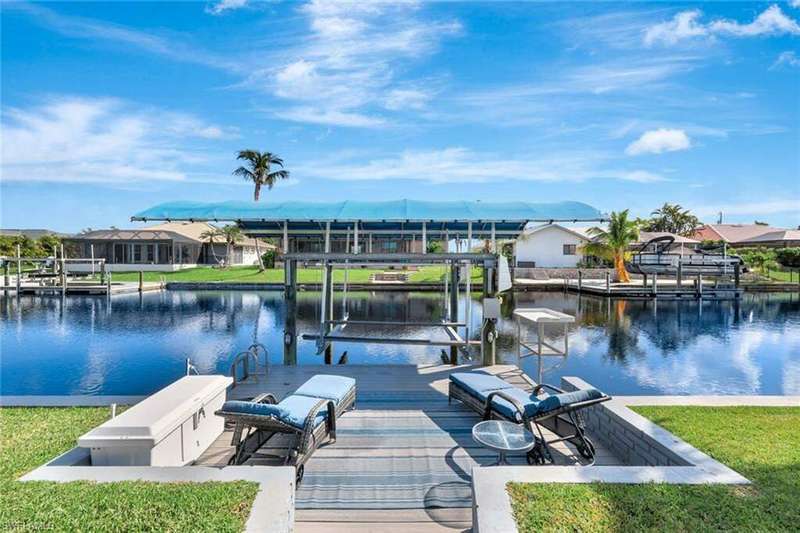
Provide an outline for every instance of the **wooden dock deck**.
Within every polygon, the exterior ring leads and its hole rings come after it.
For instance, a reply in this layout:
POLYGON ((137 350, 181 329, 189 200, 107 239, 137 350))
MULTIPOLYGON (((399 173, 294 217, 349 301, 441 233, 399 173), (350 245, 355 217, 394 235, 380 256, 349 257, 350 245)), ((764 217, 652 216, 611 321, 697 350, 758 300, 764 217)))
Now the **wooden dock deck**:
MULTIPOLYGON (((322 373, 349 376, 357 381, 357 408, 342 416, 337 427, 338 439, 334 445, 321 447, 306 465, 305 476, 296 493, 296 528, 298 532, 329 531, 463 531, 471 528, 471 470, 474 465, 493 463, 497 456, 472 441, 471 429, 481 418, 457 402, 448 403, 447 386, 450 372, 475 369, 472 365, 441 365, 321 365, 272 367, 268 375, 252 377, 229 392, 229 399, 249 398, 267 390, 281 398, 291 393, 313 375, 322 373)), ((224 466, 231 455, 230 432, 225 432, 199 460, 198 464, 224 466)), ((521 388, 530 389, 533 382, 515 365, 497 365, 481 368, 521 388)), ((556 461, 561 464, 574 464, 577 458, 572 449, 561 443, 555 447, 556 461)), ((598 449, 597 464, 619 464, 619 460, 606 450, 598 449)), ((514 464, 526 464, 523 456, 511 458, 514 464)), ((265 464, 261 458, 251 464, 265 464)))

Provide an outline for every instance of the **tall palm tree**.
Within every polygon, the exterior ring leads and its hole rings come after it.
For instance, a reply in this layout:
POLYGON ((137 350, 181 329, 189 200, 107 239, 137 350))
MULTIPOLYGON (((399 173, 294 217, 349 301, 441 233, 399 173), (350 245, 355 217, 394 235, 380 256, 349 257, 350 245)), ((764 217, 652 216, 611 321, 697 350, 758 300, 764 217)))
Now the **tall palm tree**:
POLYGON ((607 229, 596 227, 590 228, 588 232, 593 240, 581 246, 581 252, 586 255, 591 255, 613 261, 618 281, 625 283, 630 282, 630 276, 625 267, 625 257, 629 246, 637 241, 639 237, 639 230, 636 221, 628 219, 629 211, 625 210, 620 212, 612 212, 607 229))
POLYGON ((238 152, 237 160, 243 160, 248 162, 248 166, 241 166, 233 171, 233 175, 240 176, 249 181, 254 182, 254 201, 258 201, 260 197, 260 193, 262 186, 266 186, 271 190, 279 179, 285 179, 289 177, 289 171, 281 169, 282 170, 271 171, 271 166, 275 165, 283 167, 283 160, 276 155, 269 152, 260 152, 256 150, 243 150, 238 152))

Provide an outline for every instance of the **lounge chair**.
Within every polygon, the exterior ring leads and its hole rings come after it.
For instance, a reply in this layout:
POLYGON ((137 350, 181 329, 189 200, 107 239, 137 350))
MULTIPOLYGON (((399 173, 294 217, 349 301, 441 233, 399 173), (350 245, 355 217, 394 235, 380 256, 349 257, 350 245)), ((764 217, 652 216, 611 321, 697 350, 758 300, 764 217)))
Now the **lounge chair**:
POLYGON ((537 443, 527 456, 529 464, 542 464, 553 461, 548 445, 566 440, 575 445, 581 456, 593 463, 596 449, 590 439, 585 435, 580 410, 612 399, 596 389, 589 389, 567 392, 550 385, 542 384, 535 387, 532 394, 524 391, 491 374, 479 371, 451 373, 449 385, 449 401, 455 398, 482 415, 486 420, 494 418, 524 424, 536 437, 537 443), (543 427, 558 435, 556 439, 546 440, 542 431, 543 427), (540 395, 545 391, 550 391, 554 394, 540 395))
POLYGON ((227 401, 216 414, 225 418, 226 422, 235 424, 232 443, 237 448, 229 464, 241 465, 251 457, 280 457, 285 463, 296 466, 298 483, 302 478, 305 463, 319 446, 327 439, 332 443, 336 440, 336 419, 355 405, 356 392, 355 379, 331 375, 315 375, 291 395, 278 402, 272 394, 262 394, 250 401, 227 401), (285 455, 270 455, 256 453, 273 435, 290 435, 290 444, 285 455))

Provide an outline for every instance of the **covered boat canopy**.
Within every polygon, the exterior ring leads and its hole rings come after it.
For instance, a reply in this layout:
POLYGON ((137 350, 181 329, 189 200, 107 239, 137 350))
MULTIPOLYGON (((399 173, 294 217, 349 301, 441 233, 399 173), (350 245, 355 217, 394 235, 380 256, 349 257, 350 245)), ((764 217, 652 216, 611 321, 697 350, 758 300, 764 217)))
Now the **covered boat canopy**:
POLYGON ((261 203, 236 201, 213 203, 185 202, 163 203, 134 215, 131 220, 148 221, 155 220, 178 221, 228 221, 238 223, 248 234, 256 236, 274 236, 286 232, 294 235, 318 235, 323 228, 329 226, 332 233, 349 230, 357 225, 359 231, 399 235, 424 231, 430 234, 470 232, 476 236, 493 233, 498 236, 515 238, 529 222, 576 222, 599 221, 605 217, 596 208, 580 202, 543 203, 462 201, 442 202, 407 200, 377 202, 351 201, 319 203, 309 202, 295 202, 261 203))

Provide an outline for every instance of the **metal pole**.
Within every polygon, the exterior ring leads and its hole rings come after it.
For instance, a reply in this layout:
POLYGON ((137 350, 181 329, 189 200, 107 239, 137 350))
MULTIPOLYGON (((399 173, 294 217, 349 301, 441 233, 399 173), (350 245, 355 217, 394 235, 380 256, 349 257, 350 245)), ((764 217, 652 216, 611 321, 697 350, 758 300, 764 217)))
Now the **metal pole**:
MULTIPOLYGON (((329 307, 327 316, 333 319, 333 288, 334 284, 333 275, 333 264, 328 264, 326 265, 327 291, 326 299, 329 307)), ((325 349, 325 364, 332 364, 333 342, 327 342, 325 349)), ((326 334, 330 332, 331 326, 326 320, 325 329, 326 334)))
MULTIPOLYGON (((450 316, 449 318, 451 322, 458 322, 458 313, 459 279, 459 267, 457 261, 452 261, 450 265, 450 316)), ((457 364, 458 356, 458 350, 456 346, 450 346, 450 362, 453 366, 457 364)))
POLYGON ((284 365, 296 365, 297 361, 297 345, 296 328, 297 300, 296 296, 297 282, 297 260, 284 260, 284 269, 285 281, 284 288, 285 308, 284 327, 284 365))
MULTIPOLYGON (((481 332, 481 343, 482 365, 487 366, 495 365, 496 360, 496 320, 483 317, 481 332)), ((483 280, 483 293, 482 295, 484 299, 496 297, 496 285, 494 282, 494 267, 485 263, 482 268, 483 280)))
POLYGON ((426 222, 423 221, 422 224, 422 254, 426 254, 427 252, 427 233, 426 222))
POLYGON ((138 276, 138 290, 140 293, 143 292, 143 271, 139 269, 138 276))
POLYGON ((17 244, 16 249, 17 253, 16 270, 17 270, 16 274, 16 290, 18 297, 21 289, 21 249, 19 244, 17 244))
POLYGON ((284 254, 289 253, 288 230, 288 221, 284 221, 283 226, 283 242, 282 246, 284 254))

